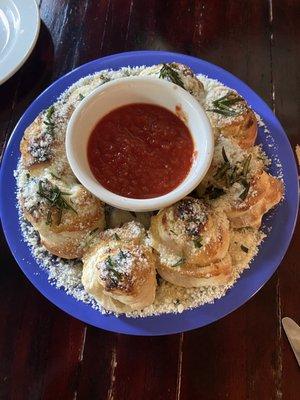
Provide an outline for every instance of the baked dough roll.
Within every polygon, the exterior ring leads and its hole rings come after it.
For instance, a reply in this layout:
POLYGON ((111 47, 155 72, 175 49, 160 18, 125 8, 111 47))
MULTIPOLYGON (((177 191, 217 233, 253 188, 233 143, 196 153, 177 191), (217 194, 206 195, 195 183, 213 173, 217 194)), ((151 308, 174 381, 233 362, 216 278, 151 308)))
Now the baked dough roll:
POLYGON ((253 146, 256 140, 258 127, 256 118, 254 113, 243 98, 234 91, 221 87, 219 91, 208 92, 206 99, 206 110, 211 123, 214 128, 217 128, 220 133, 224 136, 230 138, 235 142, 243 149, 247 149, 253 146))
POLYGON ((96 229, 103 230, 105 225, 104 207, 103 203, 87 191, 82 185, 78 184, 68 185, 60 179, 55 178, 49 174, 42 179, 28 176, 27 181, 22 189, 20 196, 20 203, 25 217, 39 233, 41 241, 48 251, 60 257, 70 259, 82 257, 84 249, 89 241, 90 233, 96 229))
POLYGON ((120 228, 108 230, 99 235, 98 242, 83 256, 83 267, 82 282, 85 290, 101 303, 105 309, 116 312, 125 312, 135 310, 139 310, 153 303, 155 297, 156 285, 156 263, 157 259, 152 248, 144 243, 145 230, 139 223, 131 222, 120 228))
POLYGON ((227 215, 233 228, 252 227, 259 228, 264 214, 277 204, 279 203, 283 196, 284 190, 282 181, 274 177, 263 171, 251 180, 248 193, 244 200, 238 198, 227 211, 227 215))
POLYGON ((160 259, 158 266, 158 271, 163 278, 172 283, 179 286, 190 287, 195 287, 209 285, 218 285, 225 284, 231 278, 232 270, 230 257, 228 253, 229 243, 229 223, 225 213, 214 211, 201 200, 187 197, 174 205, 165 209, 160 211, 156 216, 152 217, 150 230, 154 248, 159 253, 160 259))
POLYGON ((75 178, 72 172, 66 157, 65 146, 65 138, 66 124, 74 109, 69 109, 63 119, 59 114, 57 107, 51 106, 40 114, 27 128, 21 141, 20 146, 21 158, 23 166, 29 171, 31 175, 37 176, 41 176, 46 168, 51 168, 56 174, 66 176, 75 181, 75 178))
POLYGON ((179 63, 172 63, 160 64, 145 68, 145 69, 139 74, 143 76, 148 75, 168 80, 182 87, 190 93, 201 103, 203 103, 205 95, 204 87, 202 83, 196 76, 190 67, 186 65, 179 63))

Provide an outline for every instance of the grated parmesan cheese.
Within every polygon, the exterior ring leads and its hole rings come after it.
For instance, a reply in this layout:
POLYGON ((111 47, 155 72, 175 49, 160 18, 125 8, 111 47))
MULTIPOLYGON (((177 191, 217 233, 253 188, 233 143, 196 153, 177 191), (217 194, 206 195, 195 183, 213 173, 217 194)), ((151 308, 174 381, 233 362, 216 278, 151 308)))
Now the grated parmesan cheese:
MULTIPOLYGON (((105 70, 82 78, 67 89, 58 99, 54 106, 54 134, 55 140, 48 134, 44 122, 45 112, 43 116, 40 134, 31 144, 30 151, 32 156, 39 162, 47 160, 50 154, 53 159, 50 167, 43 170, 40 178, 27 177, 28 173, 20 161, 15 174, 18 188, 17 197, 19 201, 22 196, 25 200, 25 207, 29 209, 35 205, 41 200, 36 193, 39 179, 50 179, 51 173, 63 176, 65 185, 73 185, 76 181, 68 164, 64 149, 64 139, 69 117, 82 98, 90 93, 100 85, 110 80, 128 76, 135 76, 149 73, 158 76, 157 67, 142 67, 124 67, 117 71, 105 70), (55 144, 55 154, 51 153, 55 144)), ((241 274, 250 264, 257 252, 260 244, 264 237, 262 232, 252 229, 242 229, 231 232, 230 252, 235 268, 232 280, 226 285, 216 287, 212 286, 197 288, 186 288, 175 286, 160 278, 154 303, 143 310, 131 312, 125 315, 133 318, 169 313, 180 313, 187 309, 198 307, 204 304, 211 303, 225 295, 228 290, 232 287, 241 274), (247 253, 242 250, 242 246, 248 249, 247 253)), ((50 283, 78 300, 89 304, 95 309, 104 314, 108 313, 96 300, 85 291, 81 283, 82 265, 81 260, 65 260, 50 254, 40 242, 39 235, 25 219, 19 206, 20 225, 23 236, 39 266, 46 271, 50 283)), ((227 156, 231 163, 236 164, 242 162, 246 155, 252 154, 250 172, 253 176, 259 171, 270 165, 274 168, 277 176, 283 178, 282 165, 277 156, 265 154, 260 146, 256 146, 246 152, 227 138, 218 135, 212 165, 213 169, 222 163, 222 148, 224 148, 227 156)), ((196 94, 196 98, 203 103, 205 108, 210 108, 213 101, 225 95, 230 89, 219 82, 206 76, 199 74, 198 78, 204 86, 205 99, 201 93, 196 94)), ((241 190, 240 184, 235 183, 229 192, 211 204, 215 211, 227 209, 232 197, 238 196, 241 190)), ((276 149, 276 145, 274 139, 259 116, 256 115, 259 126, 263 127, 268 147, 276 149)), ((209 113, 209 117, 215 126, 221 126, 223 122, 223 116, 215 113, 209 113)), ((120 270, 126 273, 132 266, 130 255, 119 266, 120 270)), ((178 257, 166 254, 164 262, 173 264, 178 261, 178 257)), ((191 85, 191 78, 185 77, 184 84, 191 85)), ((146 242, 151 245, 151 236, 146 235, 146 242)), ((136 232, 132 232, 133 237, 141 234, 138 228, 136 232)), ((100 265, 101 273, 105 274, 105 268, 100 265)), ((236 103, 235 108, 243 107, 243 104, 236 103)), ((197 210, 197 216, 201 218, 201 210, 197 210)), ((130 218, 127 212, 125 217, 127 222, 130 218)), ((132 221, 137 218, 132 216, 132 221)))

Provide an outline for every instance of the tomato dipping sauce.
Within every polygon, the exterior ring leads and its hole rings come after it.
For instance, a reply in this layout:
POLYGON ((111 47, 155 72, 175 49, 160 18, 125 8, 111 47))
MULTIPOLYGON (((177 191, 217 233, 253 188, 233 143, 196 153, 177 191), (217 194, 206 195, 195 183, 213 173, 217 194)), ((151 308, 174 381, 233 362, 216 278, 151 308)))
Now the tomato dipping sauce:
POLYGON ((90 136, 87 151, 88 161, 92 172, 101 185, 112 192, 128 198, 143 199, 158 197, 175 189, 185 178, 189 172, 193 161, 194 145, 192 137, 186 125, 174 114, 165 108, 150 104, 137 103, 123 106, 116 109, 107 114, 97 123, 90 136))

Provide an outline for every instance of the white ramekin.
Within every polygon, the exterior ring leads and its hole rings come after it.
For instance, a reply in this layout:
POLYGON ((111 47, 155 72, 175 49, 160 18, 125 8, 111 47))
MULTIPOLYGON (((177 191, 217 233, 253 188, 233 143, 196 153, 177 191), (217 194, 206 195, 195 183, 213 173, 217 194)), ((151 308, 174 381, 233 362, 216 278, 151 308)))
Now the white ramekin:
POLYGON ((174 84, 161 79, 146 77, 129 77, 115 80, 107 83, 94 90, 90 95, 83 99, 72 115, 68 124, 66 136, 66 152, 69 163, 76 177, 94 195, 106 203, 121 209, 140 212, 145 211, 157 210, 172 204, 186 196, 198 185, 205 175, 211 163, 214 145, 213 133, 208 119, 204 110, 189 92, 174 84), (88 140, 93 129, 99 120, 111 111, 121 106, 133 103, 147 103, 162 106, 177 114, 179 108, 193 138, 195 151, 193 163, 188 174, 182 183, 172 191, 162 196, 148 199, 138 199, 123 197, 104 188, 96 179, 90 169, 87 156, 87 148, 88 140))

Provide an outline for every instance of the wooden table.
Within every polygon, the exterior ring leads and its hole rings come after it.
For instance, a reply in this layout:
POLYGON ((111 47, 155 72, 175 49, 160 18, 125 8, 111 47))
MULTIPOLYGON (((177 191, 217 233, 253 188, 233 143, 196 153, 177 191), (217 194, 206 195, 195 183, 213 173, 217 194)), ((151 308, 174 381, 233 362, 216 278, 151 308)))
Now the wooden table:
MULTIPOLYGON (((225 318, 209 326, 188 333, 161 337, 132 337, 106 332, 86 325, 63 313, 41 296, 19 270, 2 237, 1 242, 0 296, 0 399, 89 399, 118 399, 122 400, 155 399, 169 400, 198 399, 213 400, 222 399, 295 399, 300 397, 300 376, 298 367, 281 326, 281 317, 290 316, 300 323, 299 290, 300 273, 299 262, 300 226, 278 271, 266 285, 245 305, 225 318)), ((42 27, 36 48, 30 58, 18 73, 0 88, 0 148, 4 149, 7 140, 16 122, 33 99, 54 80, 79 65, 102 56, 123 51, 148 49, 176 51, 202 58, 222 66, 246 82, 273 108, 288 134, 293 147, 300 141, 300 72, 300 0, 234 0, 230 1, 214 0, 199 1, 185 0, 41 0, 42 27)))

